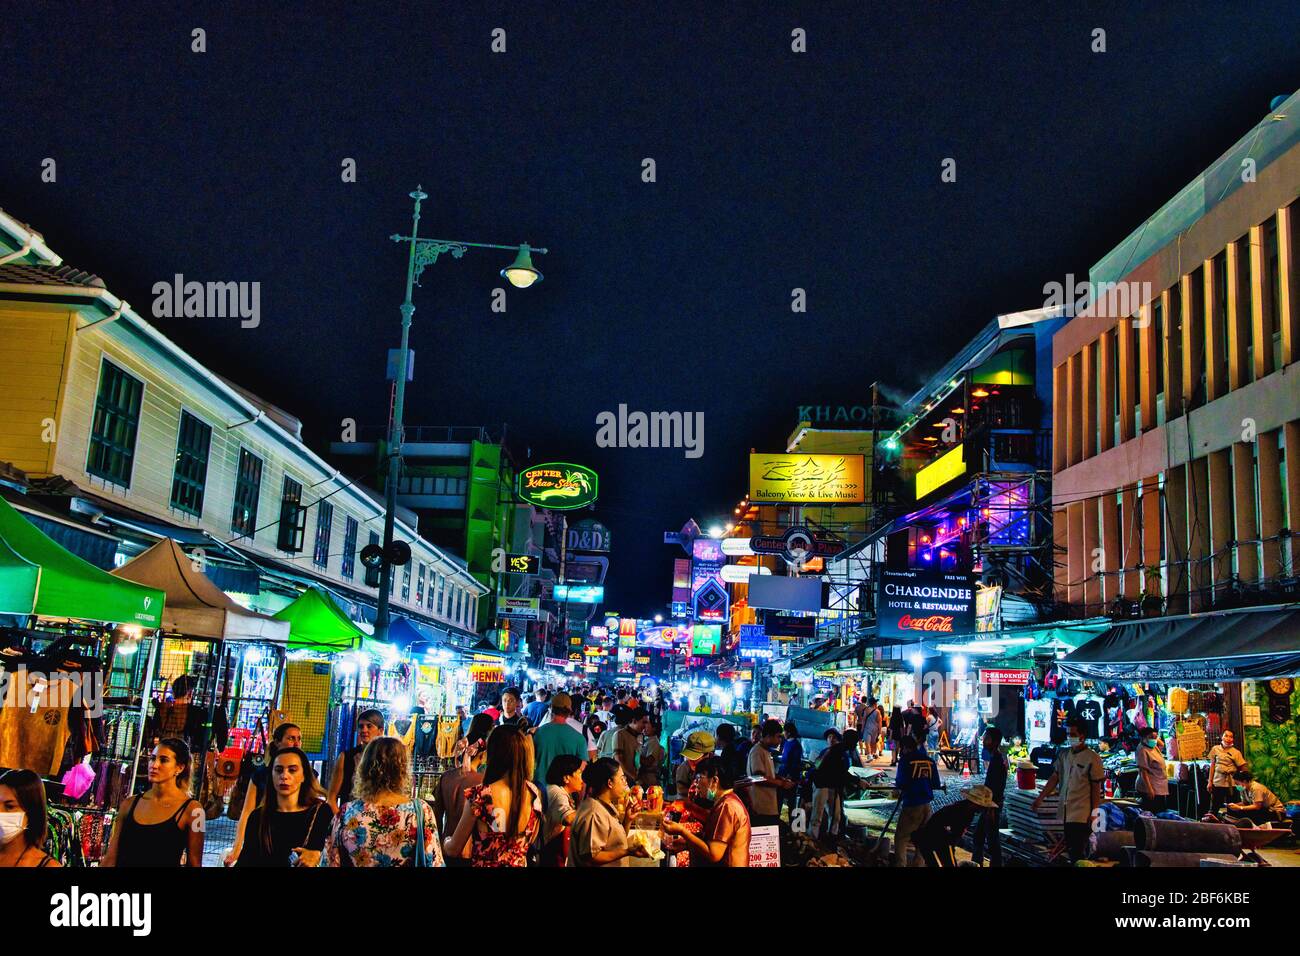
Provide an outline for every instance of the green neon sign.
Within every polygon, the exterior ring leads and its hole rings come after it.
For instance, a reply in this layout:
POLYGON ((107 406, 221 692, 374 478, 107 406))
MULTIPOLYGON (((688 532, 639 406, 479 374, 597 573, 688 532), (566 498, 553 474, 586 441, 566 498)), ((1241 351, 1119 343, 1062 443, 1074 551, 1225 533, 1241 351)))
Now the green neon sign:
POLYGON ((561 462, 540 464, 523 469, 519 474, 517 488, 521 500, 540 508, 558 510, 574 510, 588 506, 596 500, 598 492, 598 477, 595 471, 582 465, 561 462))

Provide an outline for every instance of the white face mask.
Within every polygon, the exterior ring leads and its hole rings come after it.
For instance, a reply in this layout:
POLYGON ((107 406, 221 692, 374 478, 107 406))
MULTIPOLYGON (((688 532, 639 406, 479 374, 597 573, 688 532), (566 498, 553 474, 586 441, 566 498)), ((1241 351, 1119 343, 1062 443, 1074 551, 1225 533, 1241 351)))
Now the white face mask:
POLYGON ((25 812, 16 812, 0 813, 0 845, 7 845, 23 833, 26 825, 25 812))

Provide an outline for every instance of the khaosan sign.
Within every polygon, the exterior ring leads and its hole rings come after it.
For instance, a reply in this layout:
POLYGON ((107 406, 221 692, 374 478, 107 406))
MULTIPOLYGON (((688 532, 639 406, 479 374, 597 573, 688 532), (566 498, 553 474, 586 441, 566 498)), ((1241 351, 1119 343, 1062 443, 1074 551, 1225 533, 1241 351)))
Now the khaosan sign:
POLYGON ((976 623, 975 588, 973 575, 923 570, 888 570, 880 569, 877 615, 880 637, 905 637, 917 641, 975 633, 976 623))
POLYGON ((775 454, 750 454, 749 470, 750 501, 754 503, 861 503, 865 501, 864 455, 773 453, 775 454))
POLYGON ((573 510, 585 507, 595 502, 598 495, 598 477, 596 472, 584 466, 570 463, 546 463, 528 467, 519 473, 517 487, 519 497, 525 502, 539 508, 555 510, 573 510))

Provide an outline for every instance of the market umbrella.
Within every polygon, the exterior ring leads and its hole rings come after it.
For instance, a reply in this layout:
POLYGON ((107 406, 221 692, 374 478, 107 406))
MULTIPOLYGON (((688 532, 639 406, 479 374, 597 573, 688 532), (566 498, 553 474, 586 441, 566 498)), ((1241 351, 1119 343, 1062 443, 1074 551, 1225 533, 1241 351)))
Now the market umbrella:
POLYGON ((358 649, 366 634, 342 613, 333 600, 316 588, 309 588, 297 599, 274 615, 275 619, 288 622, 290 626, 288 645, 290 650, 302 649, 326 652, 342 652, 358 649))
POLYGON ((290 623, 242 607, 219 588, 202 572, 195 568, 193 560, 185 554, 175 540, 167 537, 113 572, 114 576, 165 591, 166 601, 161 622, 165 630, 199 638, 256 641, 284 644, 289 640, 290 623))
POLYGON ((0 613, 74 619, 136 625, 146 629, 157 629, 161 624, 165 596, 163 591, 117 578, 68 551, 37 528, 5 500, 0 497, 0 613))

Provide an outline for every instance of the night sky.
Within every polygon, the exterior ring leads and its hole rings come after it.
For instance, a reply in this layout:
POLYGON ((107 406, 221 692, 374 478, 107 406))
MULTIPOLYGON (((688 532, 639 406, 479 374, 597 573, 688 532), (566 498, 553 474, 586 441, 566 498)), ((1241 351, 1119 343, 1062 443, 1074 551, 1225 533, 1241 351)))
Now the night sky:
POLYGON ((717 2, 697 5, 567 3, 348 5, 348 12, 269 12, 238 2, 144 15, 132 4, 8 6, 0 30, 5 82, 0 208, 35 227, 69 264, 93 272, 147 316, 156 280, 260 281, 262 325, 241 330, 238 320, 158 319, 161 329, 211 367, 303 418, 308 442, 322 452, 346 418, 381 427, 386 417, 385 350, 397 344, 407 251, 387 238, 409 230, 412 187, 426 190, 422 236, 549 247, 541 285, 509 293, 505 315, 489 309, 509 254, 480 251, 429 269, 415 297, 416 382, 408 393, 407 424, 508 424, 516 459, 583 461, 602 474, 596 514, 614 533, 607 608, 648 615, 668 601, 671 556, 661 532, 726 516, 745 492, 747 450, 782 450, 800 404, 869 404, 869 384, 877 378, 909 394, 997 313, 1042 306, 1044 283, 1079 275, 1262 118, 1273 95, 1294 92, 1300 72, 1293 3, 1097 5, 1029 13, 1018 5, 717 2), (595 415, 623 403, 634 410, 705 412, 705 453, 595 447, 595 415), (808 313, 790 312, 794 287, 807 289, 808 313), (190 52, 192 28, 207 30, 207 53, 190 52), (357 160, 358 183, 340 182, 343 158, 357 160), (490 52, 492 28, 506 29, 507 53, 490 52), (793 28, 807 30, 808 53, 790 51, 793 28), (43 158, 57 160, 57 183, 40 182, 43 158), (957 182, 940 182, 944 158, 957 159, 957 182), (1107 53, 1091 53, 1093 28, 1105 28, 1107 53), (657 161, 657 183, 640 180, 645 157, 657 161))

